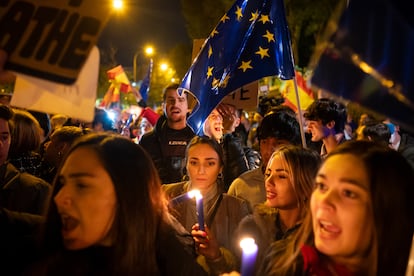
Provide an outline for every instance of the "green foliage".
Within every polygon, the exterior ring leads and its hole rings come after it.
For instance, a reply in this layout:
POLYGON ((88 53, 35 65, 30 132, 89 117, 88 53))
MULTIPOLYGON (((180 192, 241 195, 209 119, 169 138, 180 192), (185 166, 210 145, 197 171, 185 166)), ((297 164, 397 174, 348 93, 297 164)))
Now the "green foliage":
POLYGON ((343 0, 285 0, 286 15, 289 29, 291 31, 292 47, 296 65, 300 67, 307 67, 314 52, 316 43, 318 42, 323 34, 329 19, 338 3, 343 0))
POLYGON ((107 74, 107 71, 113 67, 109 65, 107 65, 101 64, 99 68, 98 83, 97 99, 98 98, 103 98, 110 85, 107 74))
POLYGON ((172 65, 176 71, 176 73, 177 77, 181 80, 184 76, 188 70, 188 69, 191 65, 192 60, 191 62, 192 45, 184 44, 178 44, 169 52, 168 56, 168 60, 172 61, 172 65))
MULTIPOLYGON (((314 51, 315 45, 322 33, 330 17, 338 3, 343 0, 285 0, 286 15, 292 39, 292 46, 296 65, 303 67, 307 66, 314 51)), ((187 24, 186 25, 189 36, 193 39, 202 38, 206 38, 218 23, 220 19, 228 10, 233 5, 234 1, 230 0, 201 0, 197 1, 191 0, 181 0, 183 14, 187 24)))
POLYGON ((196 0, 198 1, 190 0, 181 0, 182 11, 185 19, 187 23, 186 27, 189 35, 191 39, 206 38, 218 23, 220 19, 227 11, 232 5, 235 2, 231 0, 196 0))

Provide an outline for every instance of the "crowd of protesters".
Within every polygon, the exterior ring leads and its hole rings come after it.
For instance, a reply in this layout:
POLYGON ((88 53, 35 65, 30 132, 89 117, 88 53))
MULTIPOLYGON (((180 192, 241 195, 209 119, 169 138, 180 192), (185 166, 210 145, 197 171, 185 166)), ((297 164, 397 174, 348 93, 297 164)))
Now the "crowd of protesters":
POLYGON ((42 121, 26 110, 9 106, 7 102, 0 105, 0 230, 1 274, 8 275, 221 275, 225 273, 239 274, 241 270, 242 253, 238 243, 243 236, 253 236, 260 247, 254 271, 258 275, 401 275, 406 270, 414 229, 414 172, 414 138, 392 120, 363 112, 352 120, 346 105, 335 99, 327 98, 316 99, 303 113, 304 121, 300 122, 296 113, 277 99, 261 99, 260 109, 249 114, 230 105, 219 105, 207 118, 201 136, 196 135, 187 123, 188 112, 187 94, 177 94, 178 83, 164 88, 162 115, 145 105, 139 115, 122 112, 116 120, 111 119, 107 111, 97 108, 93 122, 79 122, 63 114, 44 114, 42 121), (189 194, 197 189, 203 198, 202 211, 189 194), (301 126, 307 134, 305 144, 301 140, 301 126), (200 225, 200 212, 205 215, 200 225))

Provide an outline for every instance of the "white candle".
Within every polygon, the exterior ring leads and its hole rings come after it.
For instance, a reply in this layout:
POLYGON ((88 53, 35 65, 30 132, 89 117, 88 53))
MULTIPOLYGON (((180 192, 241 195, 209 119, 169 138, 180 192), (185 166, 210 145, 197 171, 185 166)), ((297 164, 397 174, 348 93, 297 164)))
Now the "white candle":
POLYGON ((240 241, 240 246, 243 250, 242 257, 241 272, 241 276, 249 276, 254 275, 256 258, 258 250, 258 246, 256 244, 254 239, 252 238, 245 238, 240 241))

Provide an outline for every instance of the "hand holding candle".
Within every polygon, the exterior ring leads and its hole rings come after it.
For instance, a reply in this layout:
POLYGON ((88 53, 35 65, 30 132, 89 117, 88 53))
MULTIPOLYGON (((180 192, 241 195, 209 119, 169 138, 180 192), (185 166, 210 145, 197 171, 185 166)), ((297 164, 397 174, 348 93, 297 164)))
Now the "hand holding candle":
POLYGON ((204 222, 204 221, 203 198, 199 190, 192 190, 188 192, 180 195, 170 200, 170 206, 174 206, 190 198, 195 198, 196 200, 196 209, 199 227, 199 230, 205 231, 204 222))
POLYGON ((243 276, 249 276, 254 275, 256 258, 258 250, 258 246, 256 244, 254 239, 252 238, 245 238, 241 240, 240 245, 243 251, 242 255, 241 274, 243 276))

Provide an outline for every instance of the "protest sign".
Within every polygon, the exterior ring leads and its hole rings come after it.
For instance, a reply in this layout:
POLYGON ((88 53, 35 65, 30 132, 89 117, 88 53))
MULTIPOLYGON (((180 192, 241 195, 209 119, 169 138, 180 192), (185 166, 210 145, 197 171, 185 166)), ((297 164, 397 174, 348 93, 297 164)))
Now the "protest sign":
POLYGON ((64 1, 48 0, 36 1, 9 0, 0 2, 0 48, 8 52, 8 58, 5 68, 9 70, 59 83, 70 84, 75 83, 81 69, 85 63, 91 50, 96 43, 111 13, 111 7, 104 2, 92 0, 70 0, 64 1))
POLYGON ((47 113, 52 114, 58 113, 67 115, 73 118, 87 122, 91 122, 93 119, 95 106, 97 85, 98 81, 99 51, 96 45, 92 50, 75 83, 71 85, 60 84, 20 74, 17 75, 14 91, 10 105, 14 106, 47 113))
POLYGON ((223 98, 222 103, 225 103, 233 105, 238 109, 242 109, 248 111, 254 111, 257 109, 258 101, 258 81, 254 81, 232 92, 228 95, 223 98))

